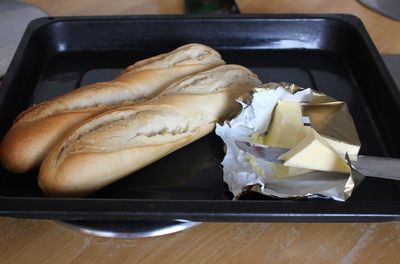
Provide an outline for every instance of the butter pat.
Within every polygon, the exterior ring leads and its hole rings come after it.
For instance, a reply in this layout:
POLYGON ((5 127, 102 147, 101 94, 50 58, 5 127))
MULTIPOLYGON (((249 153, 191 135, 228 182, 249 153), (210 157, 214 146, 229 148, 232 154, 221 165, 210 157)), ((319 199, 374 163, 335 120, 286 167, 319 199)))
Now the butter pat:
POLYGON ((307 136, 294 147, 290 150, 278 158, 284 161, 284 166, 290 166, 300 168, 316 170, 323 171, 329 171, 345 173, 349 173, 351 172, 350 168, 345 159, 338 155, 333 147, 313 129, 311 129, 307 136))
POLYGON ((332 146, 335 150, 341 157, 345 157, 346 153, 347 153, 350 159, 353 160, 357 160, 358 154, 360 149, 360 145, 356 145, 333 139, 327 136, 323 136, 321 135, 330 146, 332 146))
POLYGON ((297 102, 290 102, 278 101, 273 113, 273 117, 267 131, 268 131, 266 137, 260 136, 252 136, 253 141, 269 146, 273 147, 292 148, 307 135, 309 128, 304 126, 303 121, 301 104, 297 102))

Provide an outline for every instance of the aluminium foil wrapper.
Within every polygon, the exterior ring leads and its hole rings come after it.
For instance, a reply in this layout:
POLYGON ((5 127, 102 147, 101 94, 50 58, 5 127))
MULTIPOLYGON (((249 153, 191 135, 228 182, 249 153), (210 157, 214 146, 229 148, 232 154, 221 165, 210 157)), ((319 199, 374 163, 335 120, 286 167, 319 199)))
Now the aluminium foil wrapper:
POLYGON ((228 184, 230 190, 234 195, 235 199, 240 199, 240 196, 251 191, 260 193, 269 197, 291 199, 329 198, 339 201, 344 201, 349 198, 354 190, 363 180, 364 176, 357 172, 351 164, 351 160, 357 159, 357 154, 360 147, 360 141, 352 118, 345 103, 311 89, 305 89, 289 83, 268 83, 253 89, 250 93, 242 95, 237 101, 241 104, 242 110, 236 117, 216 126, 216 134, 222 138, 226 146, 226 154, 223 160, 224 181, 228 184), (261 157, 253 155, 239 148, 235 142, 242 141, 253 143, 254 135, 260 135, 267 134, 277 101, 292 102, 299 102, 302 106, 302 114, 310 119, 310 126, 328 141, 335 142, 344 142, 352 148, 353 153, 344 155, 346 160, 351 169, 350 173, 309 170, 303 170, 296 168, 290 168, 267 161, 261 157))

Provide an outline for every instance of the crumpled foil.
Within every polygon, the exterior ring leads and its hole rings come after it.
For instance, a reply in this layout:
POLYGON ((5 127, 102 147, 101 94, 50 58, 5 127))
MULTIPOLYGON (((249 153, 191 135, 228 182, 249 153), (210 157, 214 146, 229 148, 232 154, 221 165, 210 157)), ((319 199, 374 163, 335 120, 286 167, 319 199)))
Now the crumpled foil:
POLYGON ((331 198, 338 201, 344 201, 349 198, 354 190, 363 180, 364 176, 357 172, 351 164, 351 159, 356 159, 357 155, 350 156, 346 154, 345 158, 351 169, 350 174, 344 173, 305 170, 297 175, 288 177, 280 177, 273 173, 275 164, 240 149, 235 142, 240 141, 252 142, 252 135, 256 134, 261 135, 266 133, 272 118, 275 105, 279 101, 301 102, 304 110, 309 115, 315 115, 314 122, 310 124, 317 132, 333 140, 346 142, 359 149, 360 143, 353 121, 344 102, 338 101, 324 94, 315 91, 309 88, 305 89, 289 83, 268 83, 253 89, 250 93, 242 95, 237 101, 242 105, 242 111, 234 118, 221 125, 217 124, 216 133, 222 138, 226 145, 226 155, 223 161, 224 180, 228 185, 230 190, 234 195, 235 199, 250 191, 257 192, 275 198, 296 199, 309 198, 331 198))

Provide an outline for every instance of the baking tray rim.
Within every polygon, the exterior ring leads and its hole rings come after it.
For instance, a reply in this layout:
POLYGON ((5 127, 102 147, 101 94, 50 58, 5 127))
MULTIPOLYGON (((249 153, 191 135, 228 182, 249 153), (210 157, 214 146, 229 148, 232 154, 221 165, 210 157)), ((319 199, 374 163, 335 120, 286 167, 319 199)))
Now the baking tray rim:
POLYGON ((339 202, 330 200, 322 201, 268 200, 242 200, 238 201, 226 200, 174 200, 146 199, 136 200, 132 199, 70 198, 0 198, 0 215, 24 218, 70 220, 128 221, 135 220, 183 220, 199 222, 216 222, 220 221, 229 222, 243 221, 262 222, 311 222, 369 222, 400 221, 400 201, 363 201, 339 202), (58 202, 63 202, 63 208, 57 209, 58 202))

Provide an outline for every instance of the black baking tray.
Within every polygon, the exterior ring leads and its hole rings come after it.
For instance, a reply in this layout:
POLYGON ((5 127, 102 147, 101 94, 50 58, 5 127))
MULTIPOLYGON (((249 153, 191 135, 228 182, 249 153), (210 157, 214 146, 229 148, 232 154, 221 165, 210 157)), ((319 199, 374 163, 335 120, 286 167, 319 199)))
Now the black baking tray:
MULTIPOLYGON (((353 116, 362 142, 361 154, 400 158, 400 130, 398 118, 400 111, 400 100, 399 91, 389 73, 362 23, 358 18, 348 15, 334 14, 330 15, 253 15, 221 16, 133 16, 111 17, 52 17, 35 20, 28 27, 5 77, 0 92, 0 132, 2 137, 10 127, 15 117, 29 106, 89 83, 110 79, 124 68, 138 60, 174 49, 181 45, 194 42, 206 44, 219 51, 227 63, 241 64, 255 71, 263 82, 278 81, 293 82, 301 86, 316 89, 340 100, 346 101, 353 116)), ((213 133, 86 198, 49 198, 43 197, 37 184, 37 171, 19 175, 0 169, 0 216, 70 220, 158 220, 183 219, 193 221, 385 221, 400 219, 400 182, 367 177, 347 202, 338 202, 327 200, 294 201, 286 200, 261 199, 256 195, 248 195, 246 200, 232 201, 232 196, 223 182, 221 162, 224 154, 221 140, 213 133)))

